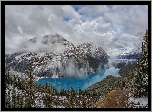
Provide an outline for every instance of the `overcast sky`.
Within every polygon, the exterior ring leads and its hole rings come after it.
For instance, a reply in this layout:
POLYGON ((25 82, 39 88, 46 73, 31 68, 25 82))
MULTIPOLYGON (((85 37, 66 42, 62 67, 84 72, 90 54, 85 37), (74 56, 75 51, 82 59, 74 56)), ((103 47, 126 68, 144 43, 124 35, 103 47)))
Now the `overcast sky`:
POLYGON ((5 8, 5 53, 12 53, 18 49, 22 42, 26 41, 38 35, 42 36, 50 34, 58 34, 72 42, 76 45, 81 44, 84 42, 91 42, 97 46, 101 46, 108 54, 110 56, 120 53, 120 49, 124 49, 128 52, 138 48, 142 45, 141 44, 142 40, 145 33, 148 28, 148 5, 142 5, 139 6, 135 5, 96 5, 78 5, 74 6, 64 5, 35 5, 6 5, 5 8))

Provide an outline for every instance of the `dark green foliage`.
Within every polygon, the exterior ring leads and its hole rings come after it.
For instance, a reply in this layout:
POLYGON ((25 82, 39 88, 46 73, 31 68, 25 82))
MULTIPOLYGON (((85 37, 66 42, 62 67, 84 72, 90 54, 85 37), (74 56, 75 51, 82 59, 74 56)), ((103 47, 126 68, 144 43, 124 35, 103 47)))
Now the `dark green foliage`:
MULTIPOLYGON (((145 97, 143 96, 147 97, 148 95, 148 31, 147 29, 142 43, 142 47, 141 58, 138 58, 138 62, 137 62, 136 66, 131 69, 130 67, 124 68, 127 69, 129 68, 128 73, 127 75, 123 75, 126 77, 124 77, 125 83, 125 87, 130 88, 134 97, 145 97)), ((122 72, 122 74, 127 74, 125 73, 123 73, 123 71, 122 70, 118 72, 122 72)))
POLYGON ((140 60, 138 61, 136 70, 137 72, 137 74, 135 74, 135 79, 136 77, 135 82, 134 90, 135 88, 134 93, 135 93, 134 96, 137 97, 148 96, 148 30, 147 29, 144 37, 143 36, 142 48, 141 46, 142 50, 142 55, 140 60))

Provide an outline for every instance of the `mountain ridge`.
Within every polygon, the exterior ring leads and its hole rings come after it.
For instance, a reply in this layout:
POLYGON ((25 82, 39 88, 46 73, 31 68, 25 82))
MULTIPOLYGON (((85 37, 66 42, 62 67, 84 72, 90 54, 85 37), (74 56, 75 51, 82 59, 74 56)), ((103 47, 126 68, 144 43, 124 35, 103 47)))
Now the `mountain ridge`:
POLYGON ((23 52, 19 52, 12 54, 6 54, 5 57, 5 61, 6 69, 10 69, 11 68, 19 72, 24 72, 29 68, 27 67, 32 67, 35 74, 39 76, 56 77, 56 78, 61 77, 65 77, 66 74, 61 74, 62 71, 66 69, 68 71, 65 73, 68 73, 69 68, 66 68, 68 63, 67 61, 69 61, 72 65, 78 72, 80 70, 85 72, 81 74, 83 74, 92 73, 96 71, 99 66, 103 66, 108 63, 108 59, 109 57, 106 52, 101 48, 103 47, 98 47, 94 46, 87 42, 83 44, 76 46, 72 43, 57 34, 53 35, 46 35, 42 37, 35 37, 24 43, 21 47, 23 47, 23 52), (93 64, 97 65, 94 68, 93 64), (32 51, 26 51, 30 49, 32 51), (71 62, 68 60, 72 60, 71 62))

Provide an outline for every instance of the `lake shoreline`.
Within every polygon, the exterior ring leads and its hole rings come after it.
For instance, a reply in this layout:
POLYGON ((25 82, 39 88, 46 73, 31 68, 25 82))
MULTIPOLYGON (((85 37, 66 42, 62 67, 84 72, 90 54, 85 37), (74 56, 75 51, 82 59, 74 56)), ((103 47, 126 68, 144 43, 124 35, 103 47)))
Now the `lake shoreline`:
POLYGON ((117 77, 121 75, 118 74, 119 69, 114 69, 116 68, 112 67, 108 69, 103 69, 103 68, 94 73, 90 74, 87 75, 87 77, 83 77, 67 78, 49 78, 45 77, 37 78, 35 82, 35 84, 46 85, 46 81, 47 82, 52 86, 56 88, 57 90, 66 89, 64 90, 69 90, 71 86, 74 90, 78 90, 80 89, 84 90, 88 88, 90 86, 104 79, 105 78, 107 77, 105 76, 112 75, 117 77))

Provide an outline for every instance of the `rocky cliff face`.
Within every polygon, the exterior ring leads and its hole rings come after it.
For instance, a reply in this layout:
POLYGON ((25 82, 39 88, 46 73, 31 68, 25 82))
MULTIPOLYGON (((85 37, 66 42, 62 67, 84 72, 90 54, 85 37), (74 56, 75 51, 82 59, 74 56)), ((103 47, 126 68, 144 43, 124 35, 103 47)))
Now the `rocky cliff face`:
POLYGON ((5 66, 6 70, 8 69, 12 69, 15 71, 21 72, 25 72, 30 67, 34 68, 33 69, 34 74, 41 77, 62 77, 75 77, 72 75, 67 75, 69 76, 65 75, 71 71, 69 70, 76 70, 77 73, 81 73, 77 71, 81 71, 82 74, 86 74, 91 73, 97 71, 98 66, 104 66, 102 65, 107 64, 109 56, 106 53, 101 47, 96 47, 94 46, 89 43, 85 43, 78 46, 76 46, 72 43, 68 41, 61 36, 57 34, 55 35, 48 35, 41 37, 35 37, 22 45, 21 48, 22 46, 23 51, 12 54, 5 54, 5 66))

